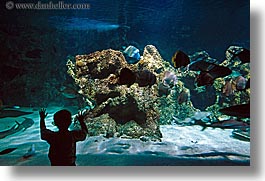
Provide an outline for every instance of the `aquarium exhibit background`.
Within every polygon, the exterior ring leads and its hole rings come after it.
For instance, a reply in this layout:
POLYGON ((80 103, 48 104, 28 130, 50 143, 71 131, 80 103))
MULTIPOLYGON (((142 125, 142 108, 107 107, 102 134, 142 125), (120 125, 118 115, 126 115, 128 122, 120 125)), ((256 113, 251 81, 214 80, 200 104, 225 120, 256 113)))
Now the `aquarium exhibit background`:
POLYGON ((1 73, 1 98, 5 103, 24 106, 46 106, 53 103, 58 104, 66 104, 70 103, 56 92, 63 83, 68 81, 69 76, 65 73, 67 56, 74 56, 78 54, 87 54, 99 50, 111 48, 119 50, 124 46, 132 44, 139 48, 142 52, 145 46, 149 44, 156 46, 164 59, 170 61, 172 56, 177 49, 185 50, 186 54, 191 54, 197 51, 205 50, 213 57, 221 61, 224 59, 224 52, 231 45, 237 45, 249 48, 249 1, 164 1, 116 1, 112 2, 104 1, 90 1, 91 7, 89 10, 81 10, 77 11, 71 10, 46 10, 41 11, 25 10, 8 10, 4 8, 1 13, 1 36, 1 73), (58 23, 60 23, 60 17, 65 18, 69 17, 82 18, 88 18, 117 25, 121 24, 130 27, 126 32, 120 32, 116 29, 104 31, 99 31, 93 30, 89 32, 85 30, 66 29, 56 29, 56 21, 50 22, 52 18, 56 19, 59 18, 58 23), (29 58, 25 56, 26 52, 35 49, 40 49, 41 53, 40 57, 34 58, 29 58))
MULTIPOLYGON (((131 45, 139 49, 142 56, 147 45, 154 45, 164 61, 174 68, 174 63, 170 60, 177 50, 182 50, 189 56, 199 52, 205 51, 214 59, 217 64, 222 63, 226 58, 226 52, 230 45, 250 49, 250 2, 246 0, 219 1, 213 0, 196 1, 192 0, 159 0, 155 1, 137 0, 81 0, 75 1, 65 0, 64 3, 87 3, 91 6, 87 9, 71 10, 29 10, 7 9, 5 1, 1 2, 0 23, 0 92, 1 110, 15 110, 35 113, 27 115, 14 115, 7 117, 1 117, 1 131, 11 128, 15 119, 22 123, 25 117, 31 118, 36 123, 24 132, 16 133, 0 140, 4 144, 18 148, 12 152, 0 157, 0 165, 48 165, 47 156, 48 146, 40 140, 38 131, 38 110, 43 107, 48 109, 49 115, 48 122, 52 123, 52 114, 63 107, 70 110, 75 115, 79 110, 92 109, 91 105, 87 103, 81 95, 75 81, 69 74, 69 66, 66 65, 68 60, 75 62, 75 56, 88 54, 98 51, 110 49, 121 51, 131 45), (34 144, 38 153, 26 161, 17 160, 34 144), (5 123, 12 117, 13 122, 5 123)), ((185 156, 191 149, 193 154, 216 151, 217 155, 223 159, 226 155, 222 155, 222 151, 232 153, 232 157, 238 157, 235 162, 210 160, 205 160, 201 165, 249 165, 250 141, 234 139, 223 141, 231 135, 232 129, 218 129, 207 128, 204 132, 200 126, 194 128, 182 126, 178 127, 178 118, 173 117, 169 120, 162 116, 161 120, 161 130, 164 140, 160 142, 142 139, 136 141, 132 139, 125 141, 121 138, 113 139, 107 139, 101 136, 89 137, 85 144, 78 146, 77 154, 83 155, 83 161, 79 158, 77 164, 82 165, 200 165, 195 158, 189 164, 180 158, 169 159, 175 153, 174 149, 182 150, 180 155, 185 156), (97 162, 101 157, 95 153, 104 155, 105 162, 97 162), (197 146, 197 140, 210 147, 197 146), (89 144, 98 143, 97 147, 92 147, 88 152, 89 144), (223 146, 228 143, 235 146, 227 147, 223 150, 223 146), (137 147, 141 150, 140 154, 134 151, 137 147), (137 154, 135 158, 129 157, 132 153, 137 154), (110 159, 119 160, 119 155, 121 161, 111 162, 110 159), (131 162, 122 162, 125 160, 134 160, 131 162), (220 138, 216 143, 211 141, 220 138), (128 153, 125 147, 130 147, 128 153), (94 153, 93 157, 86 156, 94 153)), ((217 94, 212 86, 207 86, 203 93, 190 86, 190 98, 194 108, 207 114, 207 107, 218 101, 214 98, 217 94)), ((175 103, 165 103, 163 115, 175 108, 175 103)), ((187 81, 189 85, 193 85, 193 81, 178 77, 183 82, 187 81)), ((31 0, 19 1, 14 1, 15 3, 36 2, 31 0)), ((196 155, 203 158, 208 158, 213 155, 196 155)), ((8 147, 2 146, 0 152, 8 147)), ((174 100, 179 101, 182 97, 178 97, 174 100)), ((43 0, 42 4, 51 2, 43 0)), ((181 110, 178 106, 176 111, 181 110)))

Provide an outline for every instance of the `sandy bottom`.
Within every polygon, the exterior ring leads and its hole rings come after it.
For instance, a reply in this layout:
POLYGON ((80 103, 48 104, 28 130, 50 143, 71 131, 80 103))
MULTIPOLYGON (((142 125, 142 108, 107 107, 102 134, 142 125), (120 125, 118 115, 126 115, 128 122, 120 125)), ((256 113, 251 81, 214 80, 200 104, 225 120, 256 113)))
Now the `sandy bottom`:
MULTIPOLYGON (((161 131, 163 135, 162 142, 152 142, 150 141, 144 142, 137 139, 129 139, 113 138, 107 139, 102 136, 87 137, 85 141, 77 143, 77 159, 76 164, 79 166, 100 166, 105 165, 112 166, 135 166, 139 165, 143 166, 174 165, 250 165, 250 143, 232 138, 231 135, 232 130, 225 130, 208 128, 202 132, 200 126, 189 126, 183 127, 174 125, 161 126, 161 131)), ((49 145, 44 141, 40 139, 39 128, 39 117, 37 109, 29 108, 20 108, 19 111, 30 111, 34 113, 26 115, 24 117, 30 118, 34 120, 34 125, 24 131, 18 132, 1 139, 0 151, 10 148, 18 148, 12 152, 0 156, 0 165, 20 166, 46 166, 50 165, 47 155, 49 145), (32 144, 35 144, 36 154, 26 159, 22 157, 28 151, 32 144)), ((0 119, 0 132, 12 127, 16 121, 21 122, 24 120, 23 116, 18 117, 8 117, 0 119)), ((46 124, 49 129, 57 130, 52 124, 53 118, 53 114, 62 107, 50 107, 47 109, 49 114, 46 120, 46 124)), ((69 108, 73 114, 77 113, 76 108, 69 108)))

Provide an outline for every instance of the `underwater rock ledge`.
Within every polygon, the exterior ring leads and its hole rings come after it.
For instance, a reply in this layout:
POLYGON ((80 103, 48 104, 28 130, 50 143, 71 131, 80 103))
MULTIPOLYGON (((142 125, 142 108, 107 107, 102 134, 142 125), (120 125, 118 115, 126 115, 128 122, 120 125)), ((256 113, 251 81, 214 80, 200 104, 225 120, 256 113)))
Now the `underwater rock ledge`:
POLYGON ((147 45, 144 49, 142 58, 136 64, 128 64, 122 52, 109 49, 95 52, 88 55, 76 55, 74 63, 71 59, 67 61, 68 73, 75 81, 80 88, 79 92, 90 106, 91 110, 87 111, 85 117, 90 136, 104 134, 108 137, 117 136, 128 138, 139 138, 145 141, 150 140, 156 141, 161 140, 162 135, 159 129, 159 125, 168 124, 172 123, 173 118, 183 121, 188 117, 192 116, 198 110, 194 108, 189 98, 190 96, 189 90, 184 85, 177 77, 186 76, 179 72, 166 61, 165 62, 154 45, 147 45), (125 71, 126 78, 120 78, 125 71), (125 85, 121 84, 125 81, 125 85))
MULTIPOLYGON (((70 74, 80 88, 79 92, 85 99, 88 103, 93 104, 93 109, 87 112, 85 118, 89 133, 92 136, 103 134, 107 135, 108 137, 115 136, 119 136, 127 138, 140 138, 144 136, 148 140, 160 140, 162 135, 159 129, 159 117, 157 91, 157 86, 156 82, 153 86, 141 87, 136 83, 130 86, 119 84, 119 75, 122 68, 127 68, 133 71, 146 70, 150 63, 153 64, 152 62, 145 62, 150 60, 144 57, 138 64, 128 64, 121 52, 110 49, 107 50, 99 51, 86 55, 76 55, 74 64, 70 59, 67 63, 68 69, 68 74, 70 74)), ((154 70, 148 68, 149 71, 155 74, 154 70)))

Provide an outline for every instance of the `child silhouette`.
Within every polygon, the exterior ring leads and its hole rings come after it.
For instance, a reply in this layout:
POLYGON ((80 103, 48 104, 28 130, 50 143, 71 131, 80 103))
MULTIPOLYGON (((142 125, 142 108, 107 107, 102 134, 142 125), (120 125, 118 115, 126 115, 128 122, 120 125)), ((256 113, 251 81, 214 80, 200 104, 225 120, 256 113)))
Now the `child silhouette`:
POLYGON ((78 121, 79 121, 81 126, 81 130, 68 131, 68 129, 71 123, 72 118, 70 112, 66 110, 60 110, 54 114, 54 124, 58 127, 59 131, 57 132, 52 131, 46 128, 45 119, 48 113, 46 113, 46 109, 42 108, 39 112, 40 118, 40 127, 41 139, 46 141, 50 144, 49 152, 48 156, 51 164, 51 166, 75 166, 76 156, 76 142, 85 140, 86 136, 88 132, 87 128, 84 122, 84 115, 80 112, 77 116, 78 121))

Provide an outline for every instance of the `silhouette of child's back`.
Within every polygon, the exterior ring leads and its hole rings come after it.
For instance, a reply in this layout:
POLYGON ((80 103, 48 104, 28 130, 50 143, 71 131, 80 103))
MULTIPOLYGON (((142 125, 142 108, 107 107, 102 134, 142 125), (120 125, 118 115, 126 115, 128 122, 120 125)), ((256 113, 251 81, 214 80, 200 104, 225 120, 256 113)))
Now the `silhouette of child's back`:
POLYGON ((59 131, 57 132, 52 131, 46 128, 45 122, 44 118, 48 115, 47 114, 45 109, 41 109, 40 113, 39 111, 40 117, 40 121, 41 139, 46 140, 50 145, 49 153, 48 156, 50 160, 52 166, 75 166, 76 156, 76 142, 85 140, 87 132, 87 128, 84 122, 84 118, 82 114, 80 112, 77 118, 79 121, 81 126, 81 130, 79 130, 69 131, 68 129, 71 123, 71 114, 68 110, 63 110, 59 111, 54 114, 54 124, 58 127, 59 131))

